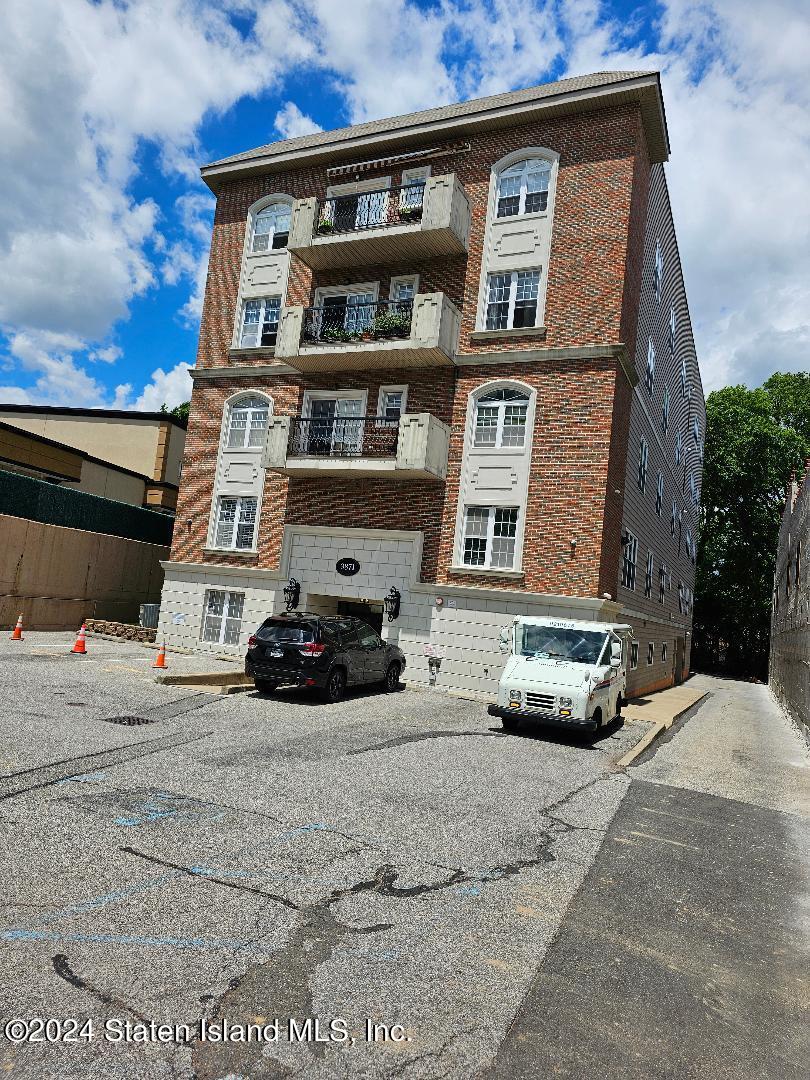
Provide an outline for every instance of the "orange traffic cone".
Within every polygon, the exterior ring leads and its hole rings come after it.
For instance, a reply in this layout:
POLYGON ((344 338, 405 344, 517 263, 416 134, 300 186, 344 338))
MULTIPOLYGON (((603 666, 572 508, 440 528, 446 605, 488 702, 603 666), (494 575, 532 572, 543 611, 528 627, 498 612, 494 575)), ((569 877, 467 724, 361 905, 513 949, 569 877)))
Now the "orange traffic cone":
POLYGON ((86 625, 83 623, 79 632, 75 643, 71 652, 77 654, 84 655, 87 653, 86 644, 86 625))
POLYGON ((152 666, 153 668, 164 669, 167 667, 166 658, 166 649, 165 642, 163 642, 160 648, 156 659, 152 666))
POLYGON ((23 640, 23 614, 20 613, 15 627, 11 636, 11 640, 23 640))

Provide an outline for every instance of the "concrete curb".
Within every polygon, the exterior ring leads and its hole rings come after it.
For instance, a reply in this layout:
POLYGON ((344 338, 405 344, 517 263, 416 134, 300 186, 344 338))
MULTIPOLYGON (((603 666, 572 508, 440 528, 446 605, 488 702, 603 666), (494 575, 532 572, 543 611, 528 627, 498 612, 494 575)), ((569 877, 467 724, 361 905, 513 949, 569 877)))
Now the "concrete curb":
POLYGON ((711 693, 707 692, 670 718, 656 722, 652 728, 646 733, 634 747, 614 763, 617 768, 624 769, 631 765, 661 734, 671 728, 675 722, 686 714, 695 709, 709 697, 711 693))

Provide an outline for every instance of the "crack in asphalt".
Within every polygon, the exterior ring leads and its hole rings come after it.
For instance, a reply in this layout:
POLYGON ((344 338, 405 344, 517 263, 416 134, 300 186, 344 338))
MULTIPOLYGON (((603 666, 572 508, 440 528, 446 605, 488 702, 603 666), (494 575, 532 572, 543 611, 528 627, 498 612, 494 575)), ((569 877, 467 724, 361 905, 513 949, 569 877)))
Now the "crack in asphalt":
POLYGON ((504 732, 475 730, 471 731, 437 730, 437 731, 400 736, 378 744, 354 750, 348 752, 347 757, 406 745, 412 743, 434 739, 470 736, 482 737, 509 738, 508 734, 504 732))
POLYGON ((88 993, 106 1006, 112 1006, 117 1009, 121 1009, 129 1013, 139 1021, 148 1024, 148 1019, 120 998, 97 987, 93 984, 82 978, 71 969, 66 954, 55 954, 52 959, 53 969, 58 976, 73 986, 88 993))

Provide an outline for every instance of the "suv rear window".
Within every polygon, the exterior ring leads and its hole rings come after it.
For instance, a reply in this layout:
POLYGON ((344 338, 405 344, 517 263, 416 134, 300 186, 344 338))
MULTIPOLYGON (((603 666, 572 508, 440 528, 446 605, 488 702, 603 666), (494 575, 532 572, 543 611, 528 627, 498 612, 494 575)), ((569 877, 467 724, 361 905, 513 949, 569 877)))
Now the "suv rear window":
POLYGON ((270 622, 264 624, 257 632, 257 636, 260 640, 296 644, 313 642, 315 638, 315 629, 312 625, 304 624, 296 624, 292 625, 280 622, 270 622))

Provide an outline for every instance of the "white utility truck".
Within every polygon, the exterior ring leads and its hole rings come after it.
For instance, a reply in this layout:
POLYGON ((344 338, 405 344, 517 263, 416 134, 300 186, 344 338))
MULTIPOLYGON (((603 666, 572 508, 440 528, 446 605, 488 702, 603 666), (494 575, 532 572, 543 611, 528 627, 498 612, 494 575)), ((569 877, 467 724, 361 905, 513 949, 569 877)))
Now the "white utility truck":
POLYGON ((501 717, 504 728, 515 728, 522 719, 562 727, 595 730, 619 716, 625 699, 627 666, 632 632, 630 625, 516 616, 511 627, 502 627, 500 634, 500 649, 510 654, 499 683, 497 704, 488 706, 489 715, 501 717))

